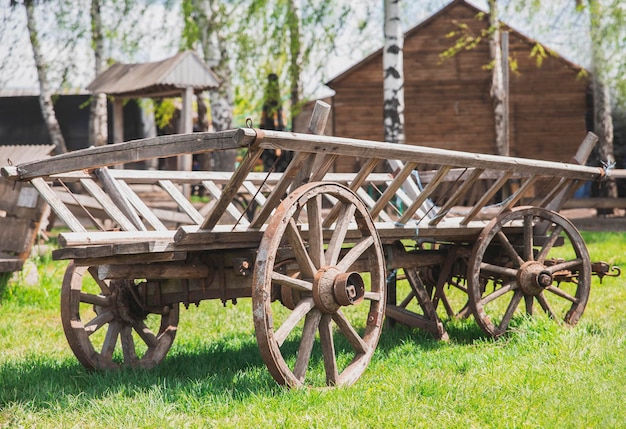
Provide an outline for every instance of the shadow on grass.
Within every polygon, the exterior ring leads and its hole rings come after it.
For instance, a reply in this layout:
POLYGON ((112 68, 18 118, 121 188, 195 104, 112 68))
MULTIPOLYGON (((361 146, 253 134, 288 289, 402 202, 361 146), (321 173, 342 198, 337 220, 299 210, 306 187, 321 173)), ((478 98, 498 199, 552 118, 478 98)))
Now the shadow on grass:
POLYGON ((254 337, 243 343, 240 338, 226 337, 204 347, 173 347, 166 359, 152 370, 128 369, 109 371, 88 371, 73 358, 62 359, 37 355, 32 355, 18 361, 0 364, 0 410, 10 403, 23 403, 35 411, 61 406, 76 407, 78 403, 101 399, 110 396, 131 398, 147 391, 157 389, 166 401, 176 401, 187 395, 200 395, 229 396, 244 399, 248 395, 263 393, 271 396, 283 390, 270 376, 261 358, 254 337))
MULTIPOLYGON (((35 410, 44 410, 59 406, 75 407, 79 404, 112 396, 131 398, 157 388, 165 401, 177 402, 193 396, 233 397, 244 401, 248 396, 262 394, 272 396, 282 391, 270 375, 262 359, 254 336, 244 337, 232 335, 223 337, 207 344, 199 340, 191 342, 176 342, 163 362, 152 370, 126 369, 115 371, 87 371, 73 358, 62 359, 34 354, 18 361, 0 364, 0 409, 11 403, 22 403, 35 410)), ((423 331, 396 324, 394 328, 385 327, 377 347, 382 353, 377 356, 383 359, 387 353, 400 345, 409 342, 426 351, 439 349, 448 345, 423 331)), ((455 322, 446 325, 451 341, 457 343, 470 343, 485 336, 472 321, 455 322)), ((299 343, 287 341, 284 346, 285 353, 295 353, 299 343)), ((352 350, 348 343, 338 338, 337 353, 352 350)), ((320 359, 319 349, 312 358, 312 363, 320 359)))

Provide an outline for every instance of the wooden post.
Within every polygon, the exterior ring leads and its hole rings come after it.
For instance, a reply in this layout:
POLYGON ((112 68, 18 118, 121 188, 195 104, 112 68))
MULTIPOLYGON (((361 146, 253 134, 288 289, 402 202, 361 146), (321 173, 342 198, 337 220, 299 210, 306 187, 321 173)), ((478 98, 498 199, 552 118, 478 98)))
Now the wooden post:
POLYGON ((504 110, 503 117, 504 146, 502 155, 510 156, 510 109, 509 70, 509 31, 503 31, 501 44, 502 54, 502 65, 503 87, 504 92, 503 109, 504 110))
POLYGON ((119 97, 115 97, 113 105, 113 143, 118 143, 124 141, 124 128, 123 105, 123 100, 119 97))
MULTIPOLYGON (((192 108, 193 92, 193 87, 186 87, 182 94, 182 105, 181 116, 179 126, 179 134, 189 134, 193 132, 193 112, 192 108)), ((178 165, 177 167, 179 171, 191 171, 193 166, 192 154, 186 154, 178 157, 178 165)), ((183 193, 187 198, 190 196, 191 190, 189 185, 183 185, 183 193)))

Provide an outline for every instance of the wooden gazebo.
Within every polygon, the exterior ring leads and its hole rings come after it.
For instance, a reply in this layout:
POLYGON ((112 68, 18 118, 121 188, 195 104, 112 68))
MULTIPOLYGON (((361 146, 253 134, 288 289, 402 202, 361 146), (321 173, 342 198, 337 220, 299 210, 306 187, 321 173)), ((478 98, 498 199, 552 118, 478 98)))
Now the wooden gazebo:
MULTIPOLYGON (((123 127, 123 103, 126 98, 146 98, 183 97, 181 117, 178 133, 189 133, 193 131, 192 99, 194 93, 220 86, 220 80, 210 68, 192 51, 184 51, 164 60, 156 62, 132 64, 115 63, 88 85, 86 89, 95 94, 104 93, 114 98, 113 105, 113 142, 124 142, 123 127)), ((191 170, 191 159, 183 161, 178 169, 191 170)))

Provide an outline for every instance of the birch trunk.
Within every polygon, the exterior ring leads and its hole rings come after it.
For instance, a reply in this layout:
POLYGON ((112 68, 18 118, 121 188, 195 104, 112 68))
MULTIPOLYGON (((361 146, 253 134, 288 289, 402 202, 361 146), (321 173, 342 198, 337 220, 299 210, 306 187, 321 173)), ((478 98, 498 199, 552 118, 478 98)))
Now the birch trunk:
POLYGON ((288 0, 287 7, 287 24, 290 34, 289 42, 290 58, 289 73, 291 84, 290 93, 291 103, 290 114, 293 128, 293 121, 299 112, 300 108, 300 93, 301 87, 300 82, 302 71, 302 47, 300 21, 298 6, 295 0, 288 0))
MULTIPOLYGON (((211 114, 211 122, 214 131, 221 131, 231 129, 233 125, 233 113, 234 97, 232 85, 230 78, 231 74, 229 66, 230 58, 225 42, 219 30, 220 25, 218 23, 220 19, 218 15, 219 0, 209 0, 205 5, 206 17, 208 25, 207 32, 203 44, 205 58, 209 63, 214 71, 221 80, 220 86, 209 91, 211 114)), ((235 161, 236 155, 235 151, 217 151, 212 153, 210 162, 211 168, 217 171, 233 171, 235 167, 235 161)))
POLYGON ((42 55, 34 14, 34 0, 29 0, 24 2, 27 18, 27 26, 36 66, 37 70, 40 90, 39 100, 43 117, 50 135, 51 140, 55 148, 55 152, 58 154, 67 152, 66 144, 56 117, 52 100, 52 95, 46 73, 47 69, 47 65, 42 55))
MULTIPOLYGON (((105 93, 93 94, 90 106, 89 129, 89 146, 101 146, 107 144, 108 137, 107 116, 107 102, 105 93)), ((95 76, 100 75, 105 70, 104 57, 104 39, 100 6, 100 0, 92 0, 90 12, 91 16, 92 44, 94 49, 95 69, 95 76)))
POLYGON ((506 130, 506 122, 508 119, 506 116, 505 101, 506 93, 504 87, 504 74, 502 64, 502 56, 501 35, 497 5, 497 0, 489 0, 490 14, 490 27, 491 31, 489 43, 490 47, 490 53, 492 64, 492 79, 490 93, 492 98, 494 115, 496 153, 500 155, 509 156, 508 140, 506 130))
MULTIPOLYGON (((611 97, 608 86, 604 82, 604 64, 606 60, 604 53, 602 35, 600 29, 600 21, 602 13, 601 6, 597 0, 589 0, 590 12, 590 28, 592 47, 593 75, 592 86, 594 101, 594 131, 597 135, 599 139, 599 143, 597 151, 599 160, 611 166, 615 160, 613 150, 613 125, 612 116, 611 97)), ((603 183, 600 190, 601 196, 617 198, 618 194, 615 180, 609 176, 603 183)))
POLYGON ((385 44, 383 54, 384 96, 383 118, 384 122, 384 141, 395 143, 405 143, 404 120, 404 83, 403 60, 403 36, 400 17, 400 0, 384 0, 385 9, 384 30, 385 44))

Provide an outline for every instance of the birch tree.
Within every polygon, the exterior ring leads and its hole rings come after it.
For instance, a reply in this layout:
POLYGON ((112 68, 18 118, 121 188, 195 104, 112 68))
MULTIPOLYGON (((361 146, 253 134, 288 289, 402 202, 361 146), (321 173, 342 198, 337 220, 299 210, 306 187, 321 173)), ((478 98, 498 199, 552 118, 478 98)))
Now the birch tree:
POLYGON ((500 23, 497 5, 497 0, 489 0, 489 5, 490 33, 489 42, 492 73, 492 78, 490 92, 493 104, 495 131, 495 136, 496 154, 509 156, 507 128, 507 121, 510 119, 506 117, 507 113, 505 104, 507 95, 504 85, 504 76, 501 37, 500 23))
POLYGON ((405 143, 404 118, 404 82, 403 59, 403 35, 400 16, 400 0, 384 0, 385 11, 384 16, 384 33, 385 43, 383 52, 384 102, 383 107, 384 137, 385 141, 395 143, 405 143))
MULTIPOLYGON (((608 84, 609 80, 608 75, 609 71, 606 66, 609 59, 607 55, 607 42, 611 37, 611 32, 615 33, 618 30, 603 26, 605 16, 611 13, 597 0, 587 0, 587 7, 589 12, 590 26, 590 35, 592 47, 592 87, 594 103, 594 131, 599 139, 597 154, 599 159, 609 165, 614 165, 615 161, 614 154, 614 141, 611 96, 608 84)), ((618 195, 616 181, 609 176, 600 191, 603 196, 616 198, 618 195)), ((576 0, 579 10, 584 7, 582 0, 576 0)), ((617 3, 612 6, 618 9, 623 7, 617 3)))
MULTIPOLYGON (((90 103, 89 132, 89 146, 101 146, 107 144, 108 137, 107 100, 105 94, 94 94, 90 103)), ((91 31, 91 38, 94 55, 94 71, 96 77, 102 73, 105 69, 104 46, 104 33, 101 12, 101 4, 100 0, 91 0, 90 9, 91 31)))
POLYGON ((29 37, 37 72, 40 93, 39 97, 39 101, 43 117, 56 153, 58 154, 67 152, 67 148, 65 142, 60 126, 55 113, 52 98, 52 93, 48 79, 47 73, 48 65, 45 59, 41 48, 35 15, 35 0, 25 0, 21 3, 16 0, 11 0, 11 6, 16 7, 22 6, 26 14, 29 37))

